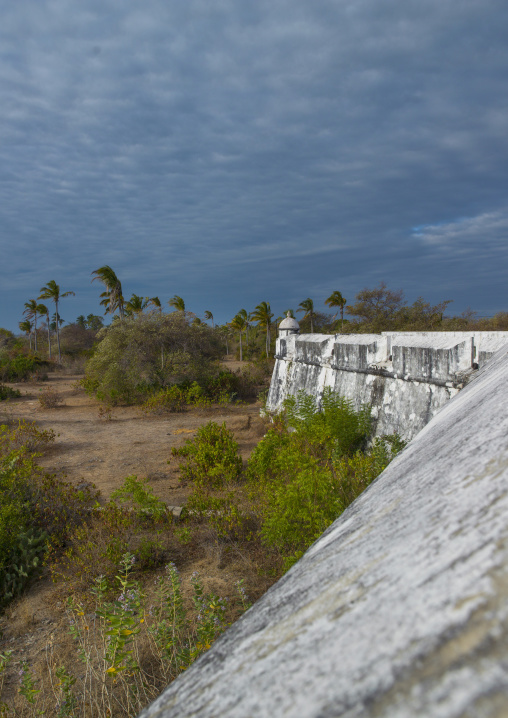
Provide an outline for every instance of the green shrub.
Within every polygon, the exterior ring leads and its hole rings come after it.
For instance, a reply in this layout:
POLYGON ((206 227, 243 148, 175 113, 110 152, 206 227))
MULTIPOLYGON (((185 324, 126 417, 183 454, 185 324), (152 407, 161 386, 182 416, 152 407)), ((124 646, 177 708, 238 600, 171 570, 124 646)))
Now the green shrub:
POLYGON ((46 552, 47 545, 47 533, 30 528, 15 534, 11 550, 0 572, 0 606, 5 606, 14 598, 20 595, 32 579, 41 569, 43 556, 46 552))
POLYGON ((21 397, 21 393, 19 390, 13 389, 7 386, 0 383, 0 401, 15 398, 21 397))
POLYGON ((184 390, 177 386, 171 386, 158 391, 148 398, 142 405, 142 411, 147 414, 158 415, 163 415, 169 413, 183 412, 185 410, 186 398, 184 390))
POLYGON ((47 448, 55 439, 55 432, 51 429, 43 430, 38 428, 35 422, 29 422, 23 419, 19 419, 17 427, 11 428, 6 425, 0 425, 0 456, 6 455, 12 451, 23 449, 30 454, 34 454, 47 448))
POLYGON ((129 502, 137 511, 139 516, 150 516, 157 519, 161 519, 168 516, 166 504, 152 493, 154 492, 148 484, 148 479, 138 479, 137 476, 132 475, 125 478, 122 486, 111 493, 111 501, 129 502))
POLYGON ((212 421, 200 428, 193 439, 187 440, 183 447, 172 449, 172 456, 184 457, 185 461, 181 465, 181 472, 183 477, 194 482, 196 486, 208 488, 221 488, 226 484, 239 478, 242 470, 242 460, 238 453, 238 445, 233 436, 224 423, 220 426, 212 421))
POLYGON ((371 424, 369 407, 355 411, 350 402, 327 390, 318 411, 315 399, 302 393, 285 402, 284 413, 257 446, 248 462, 247 473, 251 500, 261 523, 260 533, 262 541, 282 554, 286 569, 296 561, 302 554, 362 491, 382 472, 389 462, 404 445, 396 435, 376 439, 369 451, 365 449, 371 424))
POLYGON ((145 401, 154 390, 185 382, 199 381, 211 373, 214 360, 220 357, 221 351, 218 335, 205 324, 191 325, 183 312, 175 312, 168 315, 156 312, 127 317, 100 331, 97 336, 99 341, 92 357, 87 363, 85 389, 94 394, 102 401, 133 403, 145 401))

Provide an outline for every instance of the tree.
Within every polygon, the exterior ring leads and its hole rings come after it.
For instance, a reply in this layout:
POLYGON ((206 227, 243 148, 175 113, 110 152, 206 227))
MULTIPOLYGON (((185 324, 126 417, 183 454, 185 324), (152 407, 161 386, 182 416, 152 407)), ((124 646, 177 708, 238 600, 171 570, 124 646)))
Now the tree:
POLYGON ((214 318, 212 312, 208 310, 207 310, 204 312, 204 316, 206 320, 211 320, 212 324, 212 328, 214 328, 214 318))
POLYGON ((185 311, 185 303, 182 297, 175 295, 173 298, 168 301, 169 306, 173 307, 176 311, 186 312, 185 311))
POLYGON ((245 331, 247 326, 247 322, 244 316, 238 313, 230 323, 230 326, 234 329, 239 332, 240 348, 240 361, 243 361, 243 356, 242 335, 243 331, 245 331))
POLYGON ((331 307, 338 307, 340 311, 341 317, 341 333, 343 332, 344 318, 344 309, 346 305, 347 301, 339 291, 334 291, 324 302, 331 307))
POLYGON ((46 322, 48 337, 48 358, 51 359, 51 340, 50 321, 50 317, 49 308, 43 304, 39 304, 38 307, 39 314, 46 317, 46 322))
POLYGON ((266 328, 266 356, 269 357, 270 341, 270 332, 271 320, 274 316, 271 311, 270 304, 266 302, 261 302, 251 314, 251 319, 257 322, 259 326, 266 328))
POLYGON ((24 303, 25 309, 22 314, 27 317, 28 320, 33 320, 34 340, 34 351, 37 352, 37 319, 39 312, 39 306, 34 298, 24 303))
POLYGON ((250 321, 251 317, 249 313, 243 308, 238 312, 238 315, 244 318, 246 326, 245 329, 246 336, 246 340, 247 346, 249 343, 249 333, 250 321))
POLYGON ((162 306, 160 300, 156 295, 155 297, 149 298, 147 302, 147 306, 151 305, 159 309, 159 313, 162 314, 162 306))
POLYGON ((26 333, 29 338, 29 342, 30 350, 31 352, 32 344, 31 338, 32 328, 32 324, 29 320, 25 320, 21 322, 18 324, 19 328, 22 332, 26 333))
POLYGON ((124 313, 124 298, 122 292, 122 286, 120 281, 110 265, 105 265, 92 272, 92 275, 96 275, 92 280, 92 282, 98 279, 105 285, 106 291, 101 294, 102 300, 100 304, 106 307, 105 313, 114 313, 118 308, 120 319, 123 319, 124 313))
POLYGON ((360 328, 364 331, 376 333, 394 328, 397 318, 397 314, 405 305, 403 290, 393 291, 389 290, 384 282, 381 282, 378 287, 371 290, 365 288, 356 295, 356 304, 346 307, 347 313, 358 318, 358 322, 363 326, 355 328, 360 328))
POLYGON ((314 304, 312 298, 307 298, 300 303, 297 312, 305 311, 304 319, 309 317, 310 321, 311 333, 313 333, 313 322, 315 314, 314 309, 314 304))
POLYGON ((132 294, 131 298, 126 302, 125 307, 125 315, 131 316, 135 314, 139 314, 147 307, 149 303, 149 299, 141 297, 135 294, 132 294))
POLYGON ((55 302, 55 317, 58 351, 58 360, 61 364, 60 334, 59 329, 60 318, 58 308, 59 301, 63 298, 76 295, 72 290, 61 294, 59 285, 56 284, 55 280, 50 280, 47 285, 41 288, 41 293, 38 299, 49 299, 55 302))

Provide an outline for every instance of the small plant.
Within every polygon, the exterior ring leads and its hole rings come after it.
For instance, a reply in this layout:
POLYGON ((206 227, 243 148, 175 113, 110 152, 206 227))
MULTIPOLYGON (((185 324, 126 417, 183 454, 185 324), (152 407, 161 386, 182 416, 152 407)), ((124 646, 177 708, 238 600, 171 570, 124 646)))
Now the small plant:
POLYGON ((148 479, 139 479, 134 474, 125 478, 122 486, 111 493, 111 498, 113 501, 117 500, 121 502, 129 502, 134 505, 139 515, 149 516, 157 519, 161 519, 168 516, 167 506, 164 502, 153 494, 153 490, 148 484, 148 479))
POLYGON ((192 481, 198 486, 212 488, 220 488, 229 482, 237 480, 240 476, 242 469, 242 460, 238 453, 238 445, 233 436, 232 432, 227 429, 225 423, 219 425, 214 422, 210 422, 198 429, 194 438, 186 441, 185 445, 180 448, 173 447, 171 455, 185 458, 180 467, 183 477, 192 481))
POLYGON ((40 391, 38 399, 40 405, 42 409, 49 409, 56 408, 64 403, 63 397, 52 387, 47 387, 40 391))
POLYGON ((98 410, 98 418, 102 420, 109 421, 113 420, 112 419, 111 407, 108 405, 103 405, 105 406, 100 406, 98 410))
POLYGON ((20 397, 21 393, 20 391, 12 388, 0 383, 0 401, 2 401, 20 397))

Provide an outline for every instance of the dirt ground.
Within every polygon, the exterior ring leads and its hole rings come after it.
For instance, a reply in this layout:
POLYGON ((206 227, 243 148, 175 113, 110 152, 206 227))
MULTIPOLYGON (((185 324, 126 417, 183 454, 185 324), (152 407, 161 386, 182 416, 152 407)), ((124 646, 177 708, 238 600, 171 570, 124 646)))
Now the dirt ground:
MULTIPOLYGON (((260 415, 260 403, 205 409, 192 408, 184 412, 160 417, 145 416, 139 407, 112 407, 110 419, 100 417, 101 404, 75 386, 80 376, 50 375, 49 382, 9 384, 21 392, 21 398, 0 404, 0 423, 6 419, 35 421, 40 429, 52 429, 57 435, 54 443, 39 461, 40 465, 49 471, 67 475, 67 480, 77 484, 84 481, 94 483, 106 501, 114 489, 118 488, 126 476, 134 475, 148 478, 155 494, 169 505, 183 505, 188 492, 180 486, 178 478, 178 459, 171 459, 171 448, 183 445, 186 438, 191 438, 199 427, 211 420, 221 424, 225 422, 228 429, 233 430, 242 457, 245 461, 266 430, 260 415), (39 393, 48 386, 54 388, 63 398, 65 404, 53 409, 42 409, 38 400, 39 393)), ((227 367, 234 370, 239 362, 229 362, 227 367)))
MULTIPOLYGON (((191 488, 179 482, 177 459, 171 458, 171 448, 180 446, 208 421, 223 422, 234 434, 245 462, 266 431, 266 425, 260 416, 260 402, 201 410, 193 408, 185 412, 161 417, 146 417, 139 407, 112 407, 110 420, 100 416, 101 403, 87 396, 77 385, 80 375, 52 374, 46 382, 9 384, 21 392, 22 397, 0 404, 0 423, 22 419, 36 422, 39 428, 55 430, 56 440, 38 461, 41 466, 73 483, 92 482, 100 491, 103 499, 107 500, 113 490, 121 485, 125 477, 133 474, 148 479, 155 494, 169 505, 184 506, 191 488), (42 409, 38 400, 40 392, 47 386, 54 388, 64 399, 63 405, 53 409, 42 409)), ((5 677, 2 700, 17 701, 18 673, 21 663, 26 660, 40 677, 44 671, 48 647, 69 655, 75 650, 69 637, 62 587, 53 585, 46 574, 32 586, 27 594, 11 604, 0 619, 0 655, 8 650, 13 650, 13 659, 5 677)), ((243 578, 252 598, 258 598, 273 582, 274 578, 259 573, 259 568, 251 558, 239 556, 224 569, 216 555, 213 542, 204 542, 195 557, 185 565, 182 575, 198 570, 207 588, 225 596, 236 579, 243 578)), ((231 362, 226 366, 233 371, 247 363, 231 362)))

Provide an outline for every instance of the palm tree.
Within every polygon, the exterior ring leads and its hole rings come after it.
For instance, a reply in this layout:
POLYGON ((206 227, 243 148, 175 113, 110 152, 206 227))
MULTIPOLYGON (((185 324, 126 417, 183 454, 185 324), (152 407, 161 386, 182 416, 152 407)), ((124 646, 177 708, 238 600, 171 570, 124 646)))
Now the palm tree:
POLYGON ((327 304, 331 307, 336 307, 340 308, 341 318, 341 334, 343 331, 343 325, 344 317, 343 319, 344 309, 347 301, 339 291, 334 291, 330 296, 325 302, 327 304))
POLYGON ((38 304, 38 312, 40 316, 46 316, 46 321, 48 336, 48 358, 51 359, 51 342, 50 327, 50 323, 49 310, 47 306, 43 304, 38 304))
POLYGON ((29 320, 25 320, 21 322, 20 322, 18 326, 21 331, 26 333, 29 338, 30 351, 31 351, 32 345, 31 335, 32 331, 32 324, 29 320))
POLYGON ((150 298, 149 298, 146 305, 147 306, 151 305, 159 309, 159 313, 162 314, 162 305, 159 298, 157 296, 150 298))
POLYGON ((251 317, 249 313, 244 309, 241 309, 237 314, 245 319, 246 327, 245 331, 246 335, 246 340, 247 346, 249 343, 249 333, 250 321, 251 317))
POLYGON ((129 316, 142 313, 149 303, 149 298, 144 298, 135 294, 132 294, 131 298, 126 302, 125 307, 125 313, 129 316))
POLYGON ((212 312, 208 310, 207 309, 204 313, 204 316, 206 320, 211 320, 212 324, 212 328, 214 328, 214 318, 212 312))
POLYGON ((261 302, 251 314, 251 319, 257 322, 259 326, 266 327, 266 356, 269 357, 270 339, 270 332, 271 320, 274 316, 271 311, 270 304, 266 302, 261 302))
POLYGON ((38 299, 51 299, 55 304, 55 318, 58 349, 58 360, 61 364, 61 353, 59 327, 60 319, 58 311, 58 304, 61 299, 70 296, 76 296, 72 290, 61 294, 59 285, 56 284, 55 280, 50 280, 47 285, 41 288, 41 293, 38 299))
POLYGON ((173 307, 176 311, 180 311, 185 312, 185 303, 182 297, 175 295, 173 298, 168 301, 169 306, 173 307))
POLYGON ((34 298, 24 303, 25 309, 22 314, 27 317, 28 320, 33 320, 34 334, 34 351, 37 352, 37 326, 38 306, 37 302, 34 298))
POLYGON ((105 313, 113 313, 118 309, 120 317, 123 320, 124 312, 124 298, 122 292, 122 286, 120 281, 110 265, 105 265, 92 272, 92 275, 97 275, 93 278, 92 282, 98 279, 105 285, 106 289, 100 296, 103 298, 100 304, 106 307, 105 313))
POLYGON ((310 319, 311 333, 313 333, 313 320, 315 315, 314 308, 313 300, 310 298, 306 298, 308 299, 302 301, 299 305, 299 310, 298 308, 296 312, 305 311, 304 320, 308 316, 310 319))
POLYGON ((244 316, 239 313, 234 318, 230 323, 231 327, 239 332, 240 344, 240 361, 243 361, 242 332, 246 330, 247 326, 247 322, 244 316))

